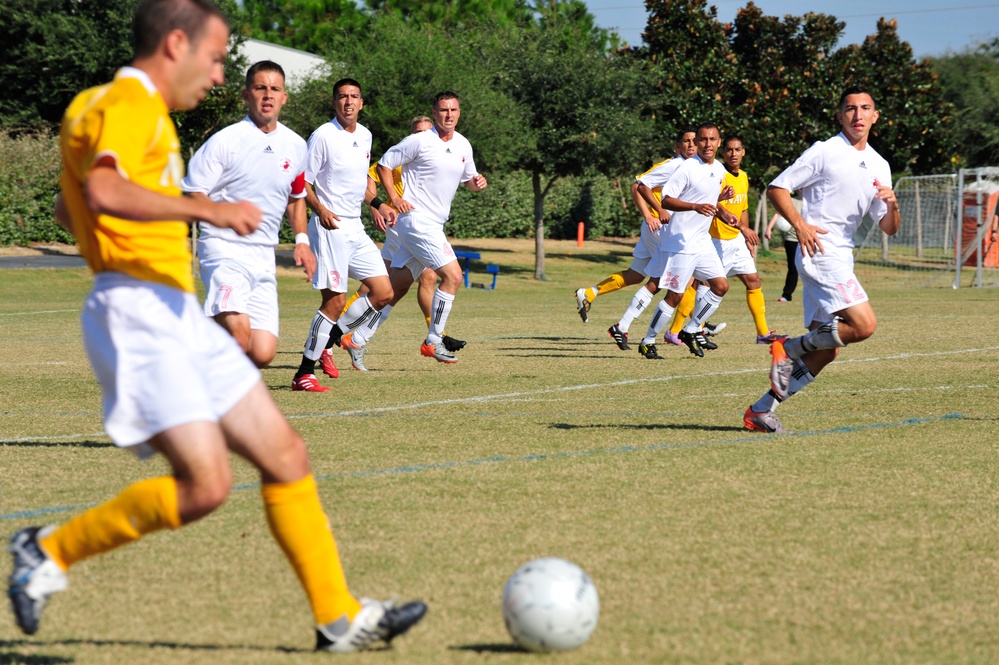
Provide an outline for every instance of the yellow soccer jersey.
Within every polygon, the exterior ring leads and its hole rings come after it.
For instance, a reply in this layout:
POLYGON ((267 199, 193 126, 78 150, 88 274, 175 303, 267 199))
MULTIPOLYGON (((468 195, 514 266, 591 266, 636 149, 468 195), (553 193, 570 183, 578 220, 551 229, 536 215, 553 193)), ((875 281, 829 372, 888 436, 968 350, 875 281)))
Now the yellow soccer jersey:
POLYGON ((60 180, 63 197, 69 211, 80 251, 94 273, 113 271, 194 293, 192 259, 188 239, 189 225, 182 221, 133 221, 93 213, 85 201, 85 182, 95 161, 106 156, 112 156, 120 174, 130 181, 152 191, 171 196, 181 196, 180 185, 184 172, 177 134, 165 102, 141 71, 133 69, 120 70, 113 82, 81 92, 69 106, 62 121, 60 142, 64 169, 60 180))
MULTIPOLYGON (((394 183, 394 188, 398 196, 402 197, 404 192, 404 186, 402 182, 402 166, 396 168, 392 170, 394 183)), ((368 174, 376 183, 380 184, 380 179, 377 172, 377 161, 369 168, 368 174)))
MULTIPOLYGON (((748 178, 745 172, 741 170, 735 176, 726 170, 721 188, 731 185, 735 192, 732 198, 723 201, 718 204, 733 214, 740 219, 744 211, 748 210, 748 178)), ((740 230, 723 222, 719 218, 714 218, 709 232, 711 237, 726 240, 734 239, 740 235, 740 230)))
MULTIPOLYGON (((647 171, 635 176, 636 181, 640 179, 644 176, 650 173, 670 160, 671 159, 666 159, 654 164, 647 171)), ((657 187, 652 189, 653 196, 657 201, 661 203, 662 197, 662 187, 657 187)), ((649 211, 654 218, 659 218, 657 211, 653 208, 649 206, 649 211)))

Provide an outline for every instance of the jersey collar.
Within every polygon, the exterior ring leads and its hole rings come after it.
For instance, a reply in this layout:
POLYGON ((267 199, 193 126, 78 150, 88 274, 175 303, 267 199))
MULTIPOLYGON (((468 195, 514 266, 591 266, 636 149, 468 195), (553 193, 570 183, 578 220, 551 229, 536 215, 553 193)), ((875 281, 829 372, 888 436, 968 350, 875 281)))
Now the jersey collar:
POLYGON ((134 67, 126 66, 119 69, 114 79, 134 78, 140 81, 150 94, 154 94, 159 92, 148 75, 144 71, 134 67))

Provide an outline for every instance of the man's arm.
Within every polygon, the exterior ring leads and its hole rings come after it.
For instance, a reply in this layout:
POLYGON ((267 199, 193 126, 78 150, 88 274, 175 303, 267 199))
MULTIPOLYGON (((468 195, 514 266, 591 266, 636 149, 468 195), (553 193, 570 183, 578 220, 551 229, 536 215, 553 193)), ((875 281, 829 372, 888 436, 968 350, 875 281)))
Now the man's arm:
POLYGON ((653 233, 659 230, 664 223, 668 223, 669 218, 665 211, 661 212, 658 218, 652 215, 648 205, 640 190, 643 184, 636 180, 632 185, 630 190, 633 201, 643 218, 644 222, 653 233))
MULTIPOLYGON (((652 189, 640 181, 636 181, 637 191, 642 201, 646 204, 654 209, 659 217, 660 223, 668 223, 670 216, 668 212, 663 207, 661 203, 653 194, 652 189)), ((650 224, 650 229, 656 230, 650 224)), ((648 223, 648 216, 645 221, 648 223)))
POLYGON ((88 206, 93 213, 137 221, 179 220, 189 223, 203 221, 221 228, 230 228, 240 235, 248 235, 258 228, 263 214, 254 204, 244 201, 233 203, 216 203, 204 196, 171 196, 152 191, 126 179, 118 172, 113 158, 106 157, 99 160, 89 172, 85 186, 88 206))
POLYGON ((54 212, 54 216, 60 227, 61 227, 75 237, 75 235, 73 231, 71 218, 67 207, 61 193, 60 192, 57 196, 54 212))
POLYGON ((371 207, 373 221, 375 225, 379 230, 384 232, 388 226, 394 226, 397 216, 396 211, 388 204, 377 198, 377 186, 373 178, 368 177, 366 187, 364 202, 371 207))
POLYGON ((308 280, 312 280, 316 267, 316 260, 308 241, 307 229, 308 219, 305 197, 290 197, 286 212, 290 227, 295 235, 295 246, 293 254, 296 266, 303 267, 308 280))
POLYGON ((305 186, 306 195, 305 200, 309 208, 313 210, 317 216, 321 225, 325 228, 331 230, 338 229, 337 221, 339 221, 339 217, 324 207, 315 193, 312 184, 306 181, 305 186))
POLYGON ((413 205, 398 195, 396 191, 393 172, 391 168, 378 163, 377 168, 379 179, 391 203, 391 207, 395 209, 400 215, 409 212, 414 209, 413 205))
POLYGON ((883 232, 890 236, 895 235, 900 227, 900 212, 897 200, 893 191, 890 186, 882 186, 879 181, 875 180, 874 184, 878 191, 876 197, 882 200, 886 203, 888 210, 878 223, 883 232))
POLYGON ((477 174, 465 183, 465 185, 470 191, 477 192, 485 189, 488 183, 484 175, 477 174))
POLYGON ((790 191, 779 187, 769 186, 767 190, 767 197, 778 213, 782 217, 794 228, 799 241, 799 247, 805 256, 813 256, 824 251, 818 235, 827 233, 827 231, 809 224, 804 220, 793 204, 790 191))
POLYGON ((713 217, 718 214, 718 206, 708 203, 702 203, 698 204, 686 202, 674 197, 664 195, 662 199, 662 207, 668 210, 676 212, 689 211, 694 211, 698 213, 709 217, 713 217))

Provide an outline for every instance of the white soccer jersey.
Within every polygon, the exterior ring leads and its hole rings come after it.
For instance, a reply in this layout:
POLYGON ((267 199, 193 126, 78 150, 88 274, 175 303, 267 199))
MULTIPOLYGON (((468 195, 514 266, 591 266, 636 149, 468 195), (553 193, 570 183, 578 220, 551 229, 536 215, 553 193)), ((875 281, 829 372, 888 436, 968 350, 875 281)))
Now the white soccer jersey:
POLYGON ((199 224, 200 236, 219 238, 240 243, 273 246, 277 244, 280 225, 291 197, 298 198, 304 197, 304 175, 306 156, 306 142, 293 131, 279 123, 274 131, 265 134, 247 116, 243 121, 229 126, 214 134, 192 157, 181 186, 185 192, 199 192, 218 202, 250 201, 263 211, 263 219, 259 229, 246 236, 240 236, 230 229, 217 227, 203 222, 199 224))
POLYGON ((843 132, 825 141, 815 143, 770 184, 793 192, 799 188, 803 191, 802 217, 810 224, 828 231, 818 237, 821 243, 839 249, 852 250, 854 233, 866 214, 878 221, 887 214, 887 204, 876 196, 875 179, 883 186, 892 186, 890 165, 868 144, 863 151, 853 147, 843 132))
MULTIPOLYGON (((724 165, 718 159, 707 165, 699 156, 695 155, 681 163, 662 189, 663 200, 668 196, 687 203, 701 204, 706 203, 717 204, 725 171, 724 165)), ((708 231, 713 218, 694 211, 680 211, 672 213, 670 221, 664 229, 661 241, 661 250, 671 253, 697 253, 707 248, 714 252, 708 231)))
POLYGON ((388 150, 379 161, 380 165, 394 169, 401 166, 405 194, 404 199, 410 202, 423 219, 429 219, 443 225, 449 217, 451 204, 458 186, 478 175, 474 162, 472 148, 467 139, 455 131, 450 141, 442 141, 435 126, 430 130, 411 135, 388 150))
POLYGON ((372 137, 370 131, 356 123, 354 132, 347 132, 334 117, 313 132, 308 142, 309 151, 305 177, 307 182, 313 185, 317 197, 323 206, 341 218, 353 218, 360 224, 361 210, 366 192, 372 137))
POLYGON ((677 156, 663 163, 657 167, 643 174, 636 179, 641 183, 652 189, 664 187, 671 177, 685 160, 684 158, 677 156))

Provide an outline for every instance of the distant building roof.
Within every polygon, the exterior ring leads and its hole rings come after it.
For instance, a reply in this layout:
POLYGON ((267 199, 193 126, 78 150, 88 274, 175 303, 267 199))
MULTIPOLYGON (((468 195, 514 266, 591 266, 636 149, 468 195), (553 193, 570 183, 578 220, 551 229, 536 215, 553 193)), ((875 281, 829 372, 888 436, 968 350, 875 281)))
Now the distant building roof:
POLYGON ((323 58, 314 54, 291 48, 254 39, 248 39, 240 46, 240 53, 247 58, 249 65, 262 60, 270 60, 280 65, 285 71, 287 89, 293 89, 299 86, 307 80, 325 73, 326 63, 323 58))

